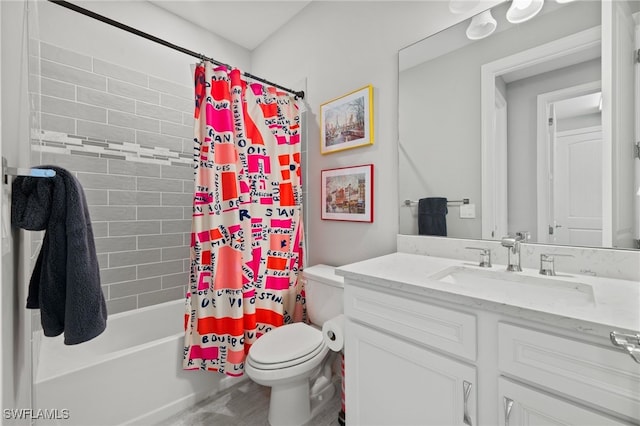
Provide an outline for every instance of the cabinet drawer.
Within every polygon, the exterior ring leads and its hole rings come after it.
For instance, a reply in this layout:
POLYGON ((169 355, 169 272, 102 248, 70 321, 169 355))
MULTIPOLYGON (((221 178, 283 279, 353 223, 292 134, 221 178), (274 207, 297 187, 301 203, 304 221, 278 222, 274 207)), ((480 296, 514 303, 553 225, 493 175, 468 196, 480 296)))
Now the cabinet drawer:
POLYGON ((389 294, 352 286, 345 286, 345 314, 349 317, 392 333, 398 336, 408 338, 420 343, 448 352, 472 361, 476 361, 476 317, 472 315, 389 294))
POLYGON ((573 339, 562 337, 504 323, 498 323, 499 341, 499 368, 502 372, 539 385, 555 392, 563 393, 569 398, 574 398, 633 419, 640 419, 640 364, 635 363, 626 353, 573 339))
POLYGON ((499 426, 515 426, 535 424, 571 426, 624 426, 628 424, 586 408, 575 405, 566 401, 499 377, 498 383, 499 395, 499 426))

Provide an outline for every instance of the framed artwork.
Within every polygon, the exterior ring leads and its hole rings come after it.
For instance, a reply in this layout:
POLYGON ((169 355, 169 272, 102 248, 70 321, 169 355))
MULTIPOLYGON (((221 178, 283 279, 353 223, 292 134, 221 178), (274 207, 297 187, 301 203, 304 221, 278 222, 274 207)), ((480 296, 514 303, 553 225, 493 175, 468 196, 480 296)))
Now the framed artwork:
POLYGON ((366 222, 373 222, 373 164, 322 170, 321 173, 321 186, 322 208, 321 219, 328 220, 366 222))
POLYGON ((369 85, 322 104, 320 108, 320 131, 321 153, 325 154, 366 145, 373 144, 373 87, 369 85))

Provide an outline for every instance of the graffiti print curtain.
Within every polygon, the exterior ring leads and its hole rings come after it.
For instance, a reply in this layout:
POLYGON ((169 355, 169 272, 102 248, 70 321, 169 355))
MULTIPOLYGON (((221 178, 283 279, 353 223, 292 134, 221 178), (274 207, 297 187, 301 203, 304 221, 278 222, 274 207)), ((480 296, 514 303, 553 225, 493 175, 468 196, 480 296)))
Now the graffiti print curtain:
POLYGON ((302 265, 302 195, 300 161, 300 114, 294 98, 271 88, 244 80, 241 72, 220 67, 214 68, 209 62, 196 66, 194 75, 195 91, 195 184, 191 241, 191 266, 189 287, 186 295, 184 368, 214 371, 234 376, 243 375, 245 354, 259 336, 280 325, 304 319, 304 293, 299 276, 302 265))

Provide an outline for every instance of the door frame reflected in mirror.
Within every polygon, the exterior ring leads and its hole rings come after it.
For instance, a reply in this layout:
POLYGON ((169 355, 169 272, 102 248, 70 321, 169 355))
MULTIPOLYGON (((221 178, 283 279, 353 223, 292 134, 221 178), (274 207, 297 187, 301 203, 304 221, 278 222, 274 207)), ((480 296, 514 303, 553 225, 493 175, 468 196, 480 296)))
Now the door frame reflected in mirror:
MULTIPOLYGON (((554 194, 554 184, 558 181, 556 177, 555 144, 551 139, 551 130, 557 136, 565 139, 567 132, 557 131, 557 126, 562 119, 555 117, 554 106, 563 101, 586 95, 599 94, 601 100, 602 92, 602 85, 600 80, 537 95, 537 102, 537 232, 536 241, 545 244, 580 245, 585 244, 572 244, 565 235, 563 239, 557 239, 558 231, 565 234, 569 231, 565 225, 556 223, 555 219, 558 200, 554 194), (553 115, 553 125, 548 121, 553 115)), ((600 231, 596 237, 592 230, 585 229, 577 232, 590 232, 588 239, 599 238, 598 242, 589 245, 607 247, 612 245, 612 234, 602 229, 603 215, 607 214, 612 210, 603 208, 603 193, 611 189, 601 184, 603 178, 597 173, 600 190, 591 192, 590 196, 585 198, 590 208, 586 210, 592 211, 594 206, 600 208, 600 231)), ((600 123, 597 128, 591 127, 578 129, 581 135, 593 135, 594 130, 599 132, 598 140, 602 140, 602 131, 601 114, 599 113, 600 123)), ((596 153, 600 159, 605 158, 601 142, 600 154, 596 153)), ((601 172, 604 167, 601 159, 597 169, 601 172)), ((586 171, 592 178, 597 170, 586 171)), ((568 197, 563 197, 562 202, 568 202, 568 197)), ((585 179, 586 182, 593 183, 592 179, 585 179)))
MULTIPOLYGON (((481 195, 482 199, 482 239, 499 240, 504 234, 504 219, 507 215, 508 207, 507 198, 503 194, 501 176, 507 176, 507 158, 497 145, 495 136, 496 110, 496 79, 508 73, 525 70, 534 67, 545 67, 545 64, 558 63, 569 56, 585 54, 589 57, 589 52, 601 49, 601 27, 594 27, 524 51, 484 64, 481 68, 481 143, 482 163, 481 167, 482 179, 481 195)), ((603 185, 611 186, 611 169, 605 167, 603 185)), ((537 160, 546 159, 548 154, 537 147, 537 160)), ((611 150, 610 139, 605 136, 603 143, 603 150, 611 150)), ((605 232, 611 233, 610 221, 608 221, 609 227, 605 232)), ((611 205, 609 205, 607 214, 611 216, 611 205)), ((540 211, 538 211, 538 226, 540 226, 540 211)), ((537 184, 540 189, 540 175, 537 184)), ((546 212, 542 218, 546 221, 546 212)), ((530 232, 533 230, 520 230, 530 232)))

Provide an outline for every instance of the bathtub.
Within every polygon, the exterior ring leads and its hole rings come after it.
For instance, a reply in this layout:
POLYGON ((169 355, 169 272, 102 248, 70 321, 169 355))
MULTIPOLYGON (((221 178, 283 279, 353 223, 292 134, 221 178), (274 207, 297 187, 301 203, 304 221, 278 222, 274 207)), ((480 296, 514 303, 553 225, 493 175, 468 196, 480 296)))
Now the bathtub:
POLYGON ((91 341, 77 345, 65 346, 61 335, 54 338, 43 337, 42 331, 34 333, 33 346, 34 359, 33 372, 33 405, 36 425, 92 425, 151 424, 161 421, 207 397, 221 391, 244 379, 228 377, 212 372, 182 370, 184 301, 178 300, 109 316, 106 331, 91 341))

